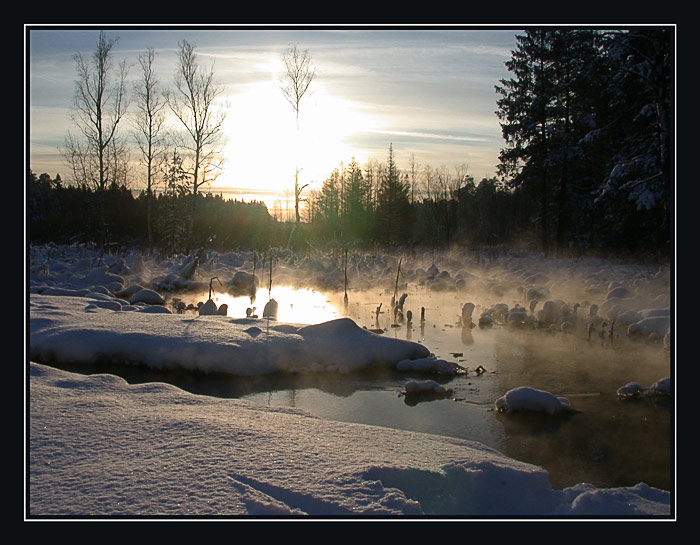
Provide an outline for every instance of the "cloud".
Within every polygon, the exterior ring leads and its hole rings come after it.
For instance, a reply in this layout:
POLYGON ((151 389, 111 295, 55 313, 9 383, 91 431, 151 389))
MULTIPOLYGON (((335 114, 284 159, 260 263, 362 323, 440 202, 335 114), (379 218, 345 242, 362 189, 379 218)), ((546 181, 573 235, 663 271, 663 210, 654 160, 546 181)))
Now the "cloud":
POLYGON ((445 140, 465 142, 476 143, 490 143, 491 139, 481 137, 431 133, 412 131, 402 131, 380 130, 379 129, 371 131, 373 132, 381 134, 393 135, 418 139, 426 140, 445 140))

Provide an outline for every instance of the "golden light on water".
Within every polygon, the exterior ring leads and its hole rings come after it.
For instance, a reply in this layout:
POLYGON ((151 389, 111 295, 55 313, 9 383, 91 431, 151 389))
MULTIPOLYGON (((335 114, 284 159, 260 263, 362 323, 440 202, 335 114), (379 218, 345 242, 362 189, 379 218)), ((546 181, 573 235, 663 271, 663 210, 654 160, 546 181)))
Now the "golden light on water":
MULTIPOLYGON (((273 286, 271 296, 278 304, 277 321, 287 323, 310 324, 320 323, 342 317, 341 306, 341 300, 336 305, 327 295, 313 290, 296 288, 288 286, 273 286)), ((247 308, 255 307, 255 314, 262 319, 264 306, 270 300, 270 292, 266 289, 258 289, 255 300, 252 304, 248 296, 237 297, 224 293, 213 294, 212 298, 218 308, 223 304, 228 304, 227 316, 233 318, 245 318, 247 308)), ((209 294, 204 294, 205 301, 209 294)))

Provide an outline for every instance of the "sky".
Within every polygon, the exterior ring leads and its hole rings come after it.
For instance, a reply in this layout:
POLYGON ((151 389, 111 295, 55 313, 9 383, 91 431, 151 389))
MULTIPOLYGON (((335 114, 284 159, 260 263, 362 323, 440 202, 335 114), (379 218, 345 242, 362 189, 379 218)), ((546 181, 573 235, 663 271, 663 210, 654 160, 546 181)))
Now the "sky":
MULTIPOLYGON (((363 166, 370 157, 385 161, 391 144, 399 168, 406 169, 412 156, 417 165, 452 169, 463 164, 477 181, 494 174, 503 142, 497 116, 495 85, 509 74, 504 65, 513 50, 518 29, 397 27, 315 27, 299 30, 284 26, 267 28, 107 27, 107 38, 119 38, 113 50, 115 61, 127 60, 130 66, 129 78, 134 81, 139 77, 138 56, 150 47, 156 51, 155 71, 163 86, 171 85, 178 44, 182 39, 191 42, 204 67, 212 66, 217 81, 223 88, 219 105, 226 108, 224 170, 213 185, 261 190, 283 191, 293 188, 295 168, 300 168, 300 182, 316 190, 338 165, 355 160, 363 166), (282 54, 290 46, 309 51, 317 73, 300 106, 300 125, 298 134, 293 109, 279 88, 284 69, 282 54)), ((31 26, 25 51, 27 63, 27 102, 28 164, 35 173, 60 174, 65 181, 71 176, 58 151, 68 130, 77 131, 69 115, 75 87, 76 69, 73 54, 91 55, 96 46, 99 28, 31 26)), ((132 130, 129 119, 119 129, 132 130)))

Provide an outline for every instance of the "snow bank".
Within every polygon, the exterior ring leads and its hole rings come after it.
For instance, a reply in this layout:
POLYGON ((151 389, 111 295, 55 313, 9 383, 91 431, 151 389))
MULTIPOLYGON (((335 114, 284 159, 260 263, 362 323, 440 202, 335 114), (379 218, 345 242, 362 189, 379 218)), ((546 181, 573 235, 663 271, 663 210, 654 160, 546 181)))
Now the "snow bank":
POLYGON ((432 516, 602 516, 669 517, 670 493, 643 485, 614 489, 597 489, 586 483, 562 490, 552 490, 546 470, 507 458, 495 450, 470 441, 371 426, 323 420, 294 408, 270 408, 239 400, 194 395, 163 383, 132 385, 113 375, 77 375, 31 362, 29 369, 29 466, 27 517, 214 517, 227 516, 282 517, 331 516, 335 517, 432 516))
POLYGON ((158 305, 143 308, 163 310, 168 314, 148 312, 126 312, 97 306, 92 298, 30 294, 29 353, 35 360, 92 363, 99 360, 143 364, 158 368, 175 368, 249 376, 304 369, 319 369, 345 372, 372 366, 394 367, 397 362, 428 357, 430 351, 423 345, 409 341, 376 335, 360 327, 349 317, 306 327, 263 319, 236 319, 223 316, 173 314, 158 305))

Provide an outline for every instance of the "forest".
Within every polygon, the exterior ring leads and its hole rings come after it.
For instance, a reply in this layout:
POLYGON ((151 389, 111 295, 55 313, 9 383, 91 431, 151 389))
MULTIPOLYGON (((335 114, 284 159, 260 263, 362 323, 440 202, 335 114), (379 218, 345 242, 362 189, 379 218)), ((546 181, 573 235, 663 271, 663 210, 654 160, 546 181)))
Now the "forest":
MULTIPOLYGON (((302 195, 300 216, 285 222, 271 217, 263 203, 225 200, 213 191, 205 195, 199 190, 214 162, 193 163, 186 147, 163 147, 157 169, 152 155, 142 154, 149 167, 149 186, 138 194, 130 189, 132 182, 118 159, 127 147, 126 141, 98 142, 99 162, 89 147, 68 139, 64 156, 72 161, 70 182, 28 169, 26 192, 27 242, 79 242, 135 246, 170 254, 201 248, 228 249, 284 247, 299 249, 331 243, 364 248, 374 245, 415 246, 517 246, 555 255, 577 256, 590 254, 669 256, 673 246, 675 167, 673 161, 674 109, 674 30, 666 28, 638 28, 619 30, 543 28, 527 30, 517 36, 517 45, 506 65, 511 76, 494 84, 503 142, 495 177, 476 181, 465 164, 454 167, 422 165, 397 165, 392 142, 387 142, 387 154, 361 165, 353 158, 344 158, 318 189, 302 195), (162 191, 151 190, 151 180, 160 182, 162 191), (86 165, 98 170, 86 175, 86 165)), ((164 105, 148 103, 149 94, 144 93, 141 111, 157 113, 164 105)), ((181 62, 194 61, 194 52, 183 43, 181 62)), ((148 57, 143 57, 144 89, 148 89, 148 57)), ((147 142, 155 144, 153 128, 146 129, 147 142)), ((112 43, 99 45, 108 56, 112 43)))

